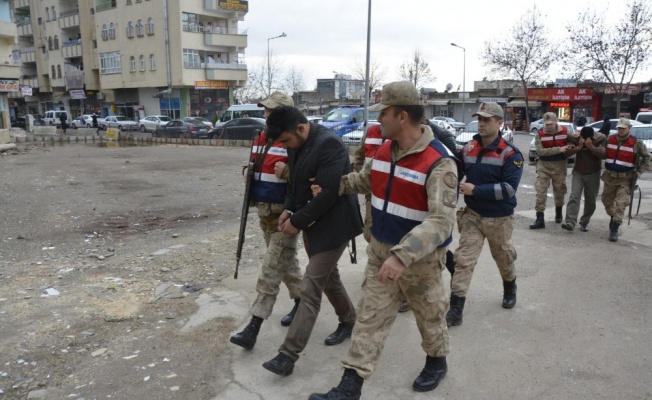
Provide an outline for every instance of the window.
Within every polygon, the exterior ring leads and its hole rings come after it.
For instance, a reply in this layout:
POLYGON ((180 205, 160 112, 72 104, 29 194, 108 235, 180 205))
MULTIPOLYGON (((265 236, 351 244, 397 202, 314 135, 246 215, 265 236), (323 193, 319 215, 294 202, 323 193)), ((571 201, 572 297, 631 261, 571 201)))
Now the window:
POLYGON ((52 14, 52 19, 53 21, 57 19, 56 15, 55 6, 52 6, 51 10, 52 14))
POLYGON ((120 52, 109 52, 105 53, 100 53, 100 74, 121 73, 121 61, 120 52))
POLYGON ((47 7, 45 8, 46 22, 51 20, 50 19, 49 7, 47 7))
POLYGON ((116 37, 116 31, 114 23, 110 23, 109 28, 109 34, 108 34, 111 39, 115 39, 116 37))
POLYGON ((54 48, 55 50, 59 49, 59 42, 58 35, 55 35, 54 38, 54 48))
POLYGON ((56 78, 56 70, 54 65, 52 65, 51 68, 51 78, 54 79, 56 78))
POLYGON ((139 62, 140 60, 140 69, 141 71, 145 71, 146 69, 146 64, 144 55, 140 55, 139 62))
POLYGON ((149 58, 150 64, 150 70, 155 70, 156 68, 156 61, 155 56, 154 54, 150 54, 149 58))
POLYGON ((183 59, 185 68, 201 68, 201 63, 198 50, 190 49, 183 49, 183 59))
POLYGON ((147 34, 149 35, 153 35, 154 33, 154 22, 153 18, 150 17, 148 20, 147 30, 147 34))
POLYGON ((140 36, 144 36, 144 25, 141 19, 139 19, 137 23, 137 34, 140 38, 140 36))
POLYGON ((192 31, 197 28, 196 27, 197 21, 197 14, 185 13, 186 12, 182 13, 182 29, 186 31, 192 31))
POLYGON ((48 48, 49 50, 53 50, 53 43, 51 35, 49 38, 48 36, 48 48))
POLYGON ((131 72, 135 72, 136 70, 136 60, 134 56, 131 56, 130 59, 130 70, 131 72))
POLYGON ((57 65, 57 78, 60 79, 62 78, 62 74, 61 65, 57 65))
POLYGON ((131 21, 128 23, 127 30, 127 37, 129 38, 133 38, 134 36, 134 27, 131 21))
POLYGON ((101 35, 103 40, 108 40, 108 32, 107 25, 103 23, 101 35))
POLYGON ((132 3, 132 0, 126 0, 126 4, 129 5, 133 4, 132 3))

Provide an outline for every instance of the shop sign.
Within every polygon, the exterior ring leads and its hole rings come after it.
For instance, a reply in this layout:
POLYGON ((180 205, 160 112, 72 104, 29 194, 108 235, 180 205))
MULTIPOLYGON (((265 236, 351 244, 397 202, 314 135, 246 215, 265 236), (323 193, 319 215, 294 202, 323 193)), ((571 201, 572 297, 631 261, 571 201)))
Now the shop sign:
POLYGON ((16 92, 20 91, 19 82, 18 80, 0 80, 0 92, 16 92))
POLYGON ((645 94, 644 98, 644 102, 652 102, 652 92, 650 93, 645 94))
POLYGON ((577 81, 574 79, 563 79, 557 78, 555 81, 555 87, 577 87, 577 81))
POLYGON ((248 12, 248 0, 218 0, 218 6, 221 8, 236 11, 248 12))
POLYGON ((23 96, 23 97, 28 96, 32 96, 32 88, 30 87, 23 87, 21 88, 21 92, 23 96))
POLYGON ((566 102, 552 102, 548 105, 550 105, 550 107, 555 107, 559 108, 570 107, 570 103, 566 102))
POLYGON ((528 90, 528 99, 535 101, 549 101, 562 102, 585 101, 591 101, 593 98, 593 88, 532 88, 528 90))
POLYGON ((69 90, 70 95, 72 99, 85 99, 86 97, 85 93, 83 89, 76 89, 72 90, 69 90))
POLYGON ((632 95, 637 95, 640 91, 640 85, 636 84, 620 84, 612 85, 610 84, 605 87, 604 94, 616 94, 616 88, 620 88, 621 94, 632 95))
POLYGON ((228 82, 223 80, 204 80, 200 81, 195 81, 195 89, 201 90, 204 89, 228 89, 228 82))
POLYGON ((479 97, 477 101, 481 103, 486 103, 490 102, 499 103, 507 103, 507 99, 505 98, 485 97, 479 97))

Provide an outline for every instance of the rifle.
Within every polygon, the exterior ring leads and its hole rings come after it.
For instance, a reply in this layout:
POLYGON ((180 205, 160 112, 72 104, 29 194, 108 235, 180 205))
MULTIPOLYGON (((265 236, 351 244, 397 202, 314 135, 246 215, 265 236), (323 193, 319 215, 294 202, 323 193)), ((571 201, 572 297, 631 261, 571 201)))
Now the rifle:
POLYGON ((357 251, 355 237, 351 239, 351 246, 349 251, 350 259, 352 264, 357 264, 357 251))
POLYGON ((245 239, 245 233, 247 220, 250 204, 251 190, 254 182, 255 162, 256 157, 255 156, 254 150, 257 145, 257 140, 260 136, 261 130, 256 130, 252 139, 250 151, 250 155, 247 168, 247 176, 245 184, 245 189, 241 214, 241 218, 236 255, 236 266, 234 275, 234 279, 237 279, 240 260, 242 255, 242 251, 245 239))
POLYGON ((637 185, 637 181, 636 172, 638 168, 641 161, 639 156, 637 153, 635 156, 635 164, 634 162, 635 167, 632 176, 630 186, 630 197, 628 217, 628 226, 631 222, 631 219, 637 217, 639 212, 641 200, 642 195, 640 187, 637 185), (632 216, 632 212, 634 201, 634 195, 637 189, 638 189, 639 196, 637 210, 634 216, 632 216))

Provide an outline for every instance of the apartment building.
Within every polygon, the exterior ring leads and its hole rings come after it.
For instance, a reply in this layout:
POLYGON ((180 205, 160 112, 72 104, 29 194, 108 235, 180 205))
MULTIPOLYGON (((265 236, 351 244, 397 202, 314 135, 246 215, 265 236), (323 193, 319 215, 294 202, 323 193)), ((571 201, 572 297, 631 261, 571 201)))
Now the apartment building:
MULTIPOLYGON (((13 47, 16 41, 16 37, 17 29, 11 18, 11 9, 9 0, 0 0, 0 131, 10 127, 10 102, 9 95, 19 90, 20 65, 18 61, 14 58, 13 47)), ((4 136, 5 134, 0 132, 4 136)))
POLYGON ((248 11, 248 1, 232 0, 13 0, 13 7, 18 33, 17 51, 22 62, 21 79, 23 94, 14 99, 17 113, 41 113, 49 109, 64 107, 74 116, 85 113, 99 112, 103 115, 121 114, 135 120, 145 115, 162 114, 174 117, 199 116, 211 118, 231 105, 234 90, 244 85, 247 77, 244 53, 247 43, 247 33, 237 28, 248 11))

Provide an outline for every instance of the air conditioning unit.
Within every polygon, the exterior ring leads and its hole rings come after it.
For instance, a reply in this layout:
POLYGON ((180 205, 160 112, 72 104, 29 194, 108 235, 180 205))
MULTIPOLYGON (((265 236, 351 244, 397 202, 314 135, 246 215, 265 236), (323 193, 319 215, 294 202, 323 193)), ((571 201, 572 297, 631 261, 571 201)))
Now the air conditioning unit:
POLYGON ((99 92, 96 94, 96 98, 99 100, 103 100, 104 98, 104 94, 101 92, 99 92))

